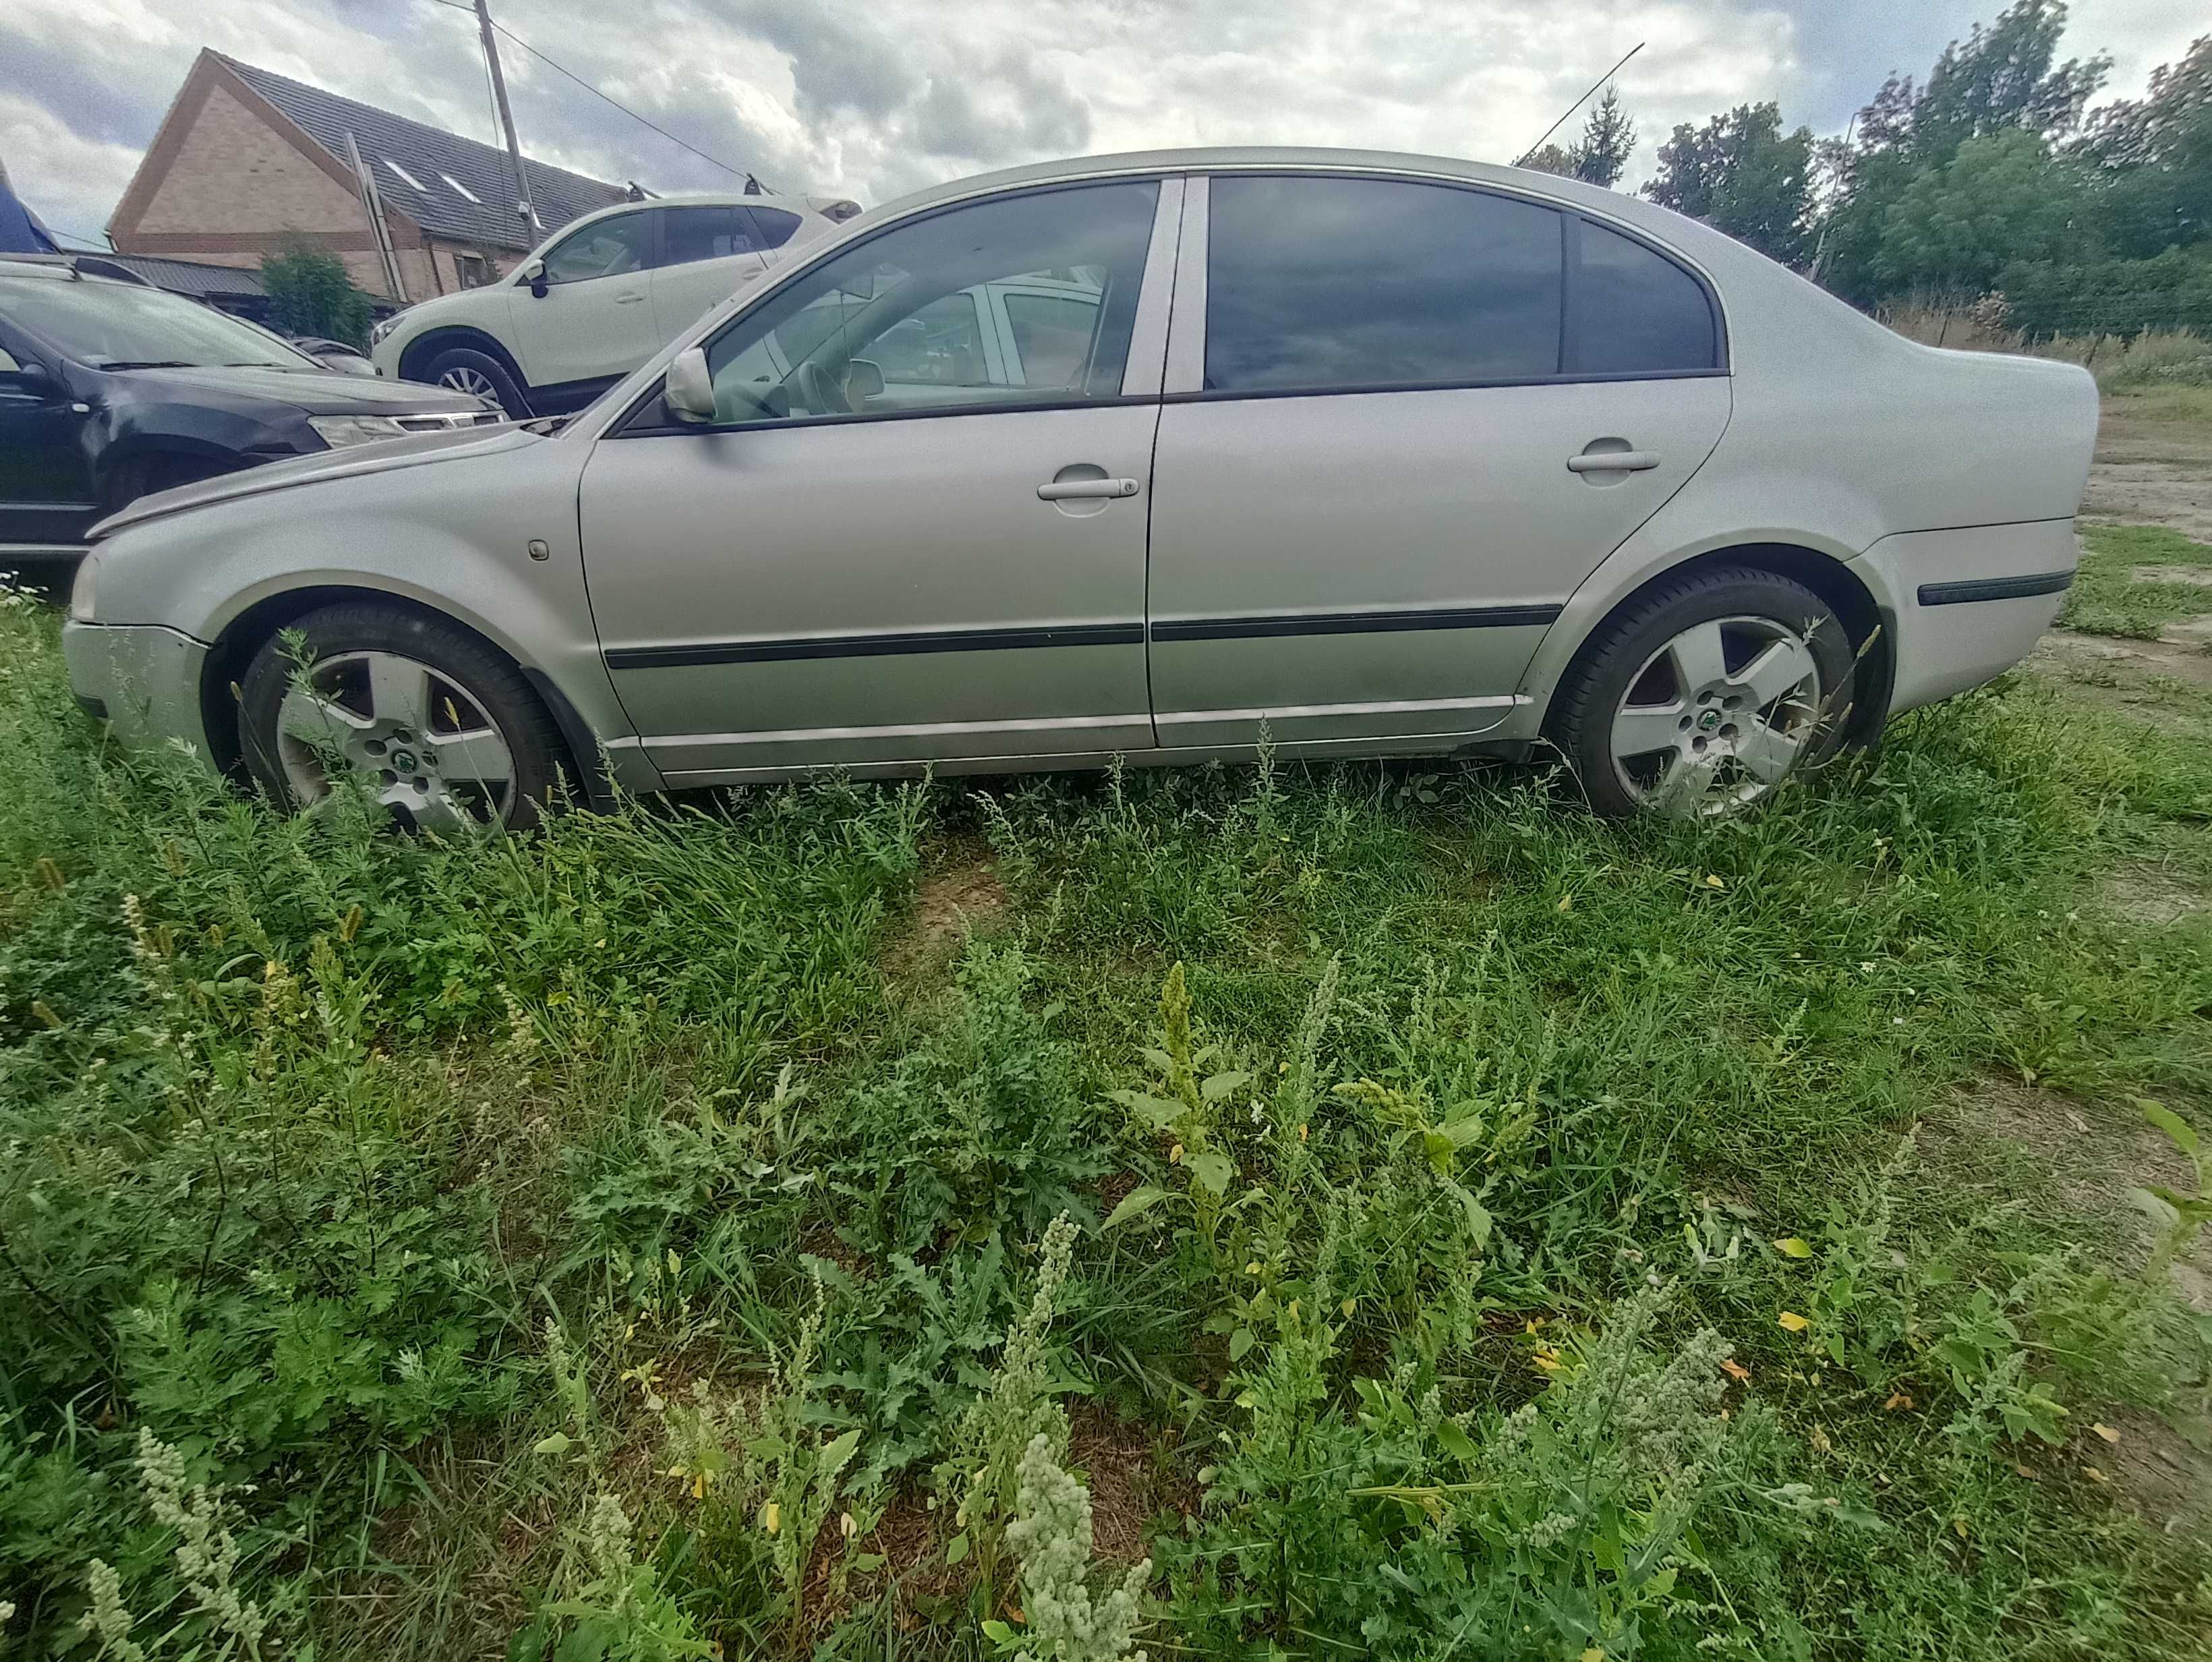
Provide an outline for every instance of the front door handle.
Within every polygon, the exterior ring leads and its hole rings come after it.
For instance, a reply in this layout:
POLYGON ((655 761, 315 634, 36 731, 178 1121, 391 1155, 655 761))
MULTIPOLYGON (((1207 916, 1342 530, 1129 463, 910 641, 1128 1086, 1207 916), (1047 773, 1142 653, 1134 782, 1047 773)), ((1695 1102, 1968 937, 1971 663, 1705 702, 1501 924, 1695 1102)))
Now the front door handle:
POLYGON ((614 303, 618 305, 641 302, 647 296, 641 292, 634 291, 617 295, 614 303))
POLYGON ((1036 489, 1036 495, 1041 501, 1055 502, 1066 500, 1126 498, 1136 495, 1139 488, 1137 479, 1108 478, 1055 480, 1040 484, 1036 489))
POLYGON ((1662 459, 1656 453, 1639 451, 1583 453, 1568 458, 1565 466, 1577 474, 1596 472, 1633 472, 1650 470, 1660 466, 1662 459))

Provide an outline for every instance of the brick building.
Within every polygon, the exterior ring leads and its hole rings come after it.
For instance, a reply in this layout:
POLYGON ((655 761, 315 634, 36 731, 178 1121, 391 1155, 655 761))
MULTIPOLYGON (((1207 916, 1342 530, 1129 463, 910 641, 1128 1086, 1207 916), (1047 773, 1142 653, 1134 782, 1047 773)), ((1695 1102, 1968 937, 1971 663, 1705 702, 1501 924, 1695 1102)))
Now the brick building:
POLYGON ((338 254, 363 290, 394 301, 413 301, 493 280, 550 231, 575 216, 625 198, 625 189, 525 158, 538 227, 528 226, 516 210, 512 167, 504 150, 387 113, 203 49, 107 226, 116 250, 258 269, 263 257, 303 240, 338 254), (352 165, 349 136, 372 176, 403 289, 394 295, 352 165))

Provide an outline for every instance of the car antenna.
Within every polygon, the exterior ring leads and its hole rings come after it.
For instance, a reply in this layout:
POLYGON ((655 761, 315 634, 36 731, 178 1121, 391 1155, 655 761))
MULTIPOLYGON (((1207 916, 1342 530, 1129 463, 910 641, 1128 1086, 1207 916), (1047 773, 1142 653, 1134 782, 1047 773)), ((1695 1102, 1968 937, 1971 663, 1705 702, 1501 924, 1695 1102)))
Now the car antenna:
POLYGON ((1616 76, 1620 69, 1647 44, 1640 40, 1560 114, 1539 138, 1510 165, 1517 167, 1524 165, 1577 109, 1616 76))

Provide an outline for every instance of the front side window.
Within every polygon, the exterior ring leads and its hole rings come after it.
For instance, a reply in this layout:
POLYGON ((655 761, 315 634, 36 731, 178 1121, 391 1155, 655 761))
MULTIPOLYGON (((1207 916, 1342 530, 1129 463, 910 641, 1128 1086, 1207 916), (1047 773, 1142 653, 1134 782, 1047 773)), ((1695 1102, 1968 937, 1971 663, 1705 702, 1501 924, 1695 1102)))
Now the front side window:
POLYGON ((1578 374, 1653 374, 1710 369, 1718 365, 1717 330, 1704 286, 1686 271, 1644 245, 1586 220, 1580 228, 1575 293, 1577 324, 1568 368, 1578 374))
POLYGON ((1093 185, 1004 197, 957 207, 893 228, 826 260, 731 324, 706 347, 721 423, 1017 405, 1074 403, 1118 397, 1159 187, 1148 180, 1093 185), (1095 301, 1097 319, 1080 357, 1065 350, 1043 385, 993 379, 984 350, 986 316, 978 301, 995 284, 1056 286, 1095 301))
POLYGON ((1210 186, 1205 390, 1223 393, 1335 391, 1543 378, 1559 373, 1563 308, 1563 216, 1549 207, 1475 191, 1392 180, 1268 176, 1214 178, 1210 186))
POLYGON ((614 216, 584 227, 556 247, 545 258, 545 280, 555 284, 578 282, 643 271, 650 262, 650 223, 646 212, 614 216))
POLYGON ((740 209, 732 206, 682 206, 663 209, 666 265, 678 265, 756 252, 756 240, 750 218, 740 209))

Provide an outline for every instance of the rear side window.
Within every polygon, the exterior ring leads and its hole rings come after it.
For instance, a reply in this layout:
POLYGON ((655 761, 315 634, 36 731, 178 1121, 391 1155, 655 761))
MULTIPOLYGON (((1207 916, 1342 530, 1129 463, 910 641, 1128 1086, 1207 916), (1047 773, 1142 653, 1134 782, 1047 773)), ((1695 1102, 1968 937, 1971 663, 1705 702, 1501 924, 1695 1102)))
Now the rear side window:
POLYGON ((1576 265, 1573 289, 1576 320, 1567 368, 1576 374, 1649 374, 1714 368, 1718 363, 1717 331, 1712 307, 1703 284, 1681 267, 1643 244, 1585 220, 1579 226, 1579 259, 1576 265))
POLYGON ((1562 214, 1538 204, 1468 190, 1389 180, 1217 175, 1210 187, 1205 389, 1214 392, 1332 391, 1545 378, 1559 373, 1564 297, 1562 214))
POLYGON ((799 216, 784 210, 763 207, 754 207, 748 210, 758 229, 761 247, 777 248, 788 240, 802 222, 799 216))
POLYGON ((677 206, 662 210, 665 247, 665 265, 678 265, 754 252, 758 245, 750 218, 734 206, 677 206))

